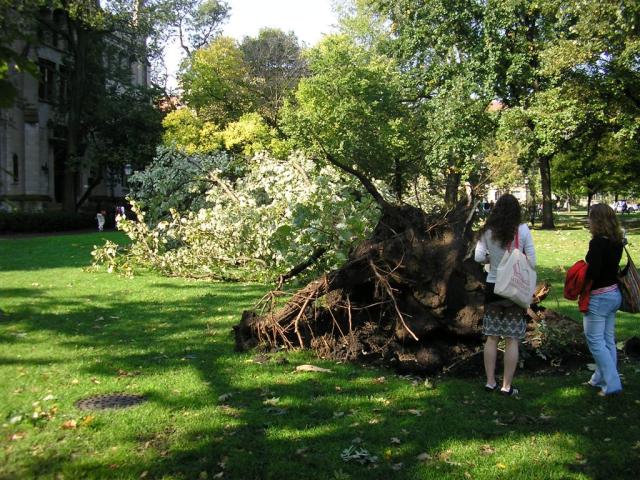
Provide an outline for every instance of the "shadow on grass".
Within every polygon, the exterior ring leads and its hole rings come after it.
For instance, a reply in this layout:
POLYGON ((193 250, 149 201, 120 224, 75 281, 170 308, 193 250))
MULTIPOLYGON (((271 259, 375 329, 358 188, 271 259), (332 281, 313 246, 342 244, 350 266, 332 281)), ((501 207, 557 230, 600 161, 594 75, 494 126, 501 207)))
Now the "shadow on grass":
MULTIPOLYGON (((536 392, 534 380, 523 380, 529 389, 522 402, 484 393, 480 380, 470 388, 469 381, 451 379, 431 391, 403 380, 376 381, 381 374, 391 378, 390 372, 351 364, 331 364, 332 374, 293 374, 294 365, 272 361, 262 365, 250 361, 255 352, 240 354, 232 352, 231 326, 238 321, 239 312, 260 295, 257 286, 212 286, 213 292, 192 296, 187 300, 166 300, 162 304, 117 298, 106 308, 88 308, 82 297, 73 304, 73 311, 62 316, 40 312, 57 307, 40 302, 38 310, 25 306, 17 309, 11 323, 30 335, 49 331, 62 349, 93 352, 92 356, 79 363, 77 374, 102 380, 93 393, 110 393, 127 381, 131 392, 144 394, 149 402, 133 409, 110 413, 98 413, 90 434, 99 437, 99 444, 126 445, 131 451, 114 459, 62 454, 54 443, 38 455, 25 455, 18 463, 18 475, 23 477, 128 478, 210 478, 223 472, 222 478, 247 479, 278 479, 333 478, 341 473, 359 479, 424 478, 425 472, 433 478, 464 478, 464 472, 478 470, 474 476, 493 478, 543 478, 546 472, 574 472, 597 478, 627 477, 637 471, 638 457, 621 453, 620 445, 626 441, 621 427, 634 409, 638 390, 632 387, 629 395, 604 404, 589 391, 575 395, 566 395, 567 378, 550 378, 544 393, 536 392), (559 432, 567 435, 554 439, 554 449, 567 459, 552 466, 541 449, 537 458, 519 458, 511 465, 496 467, 489 454, 480 452, 485 444, 535 442, 559 432), (342 451, 353 445, 378 456, 377 468, 339 460, 342 451), (171 372, 193 371, 207 387, 185 393, 188 387, 171 383, 171 372), (456 460, 447 453, 453 444, 471 444, 477 451, 477 464, 456 460), (213 322, 203 322, 203 312, 217 312, 213 322), (158 407, 165 415, 160 422, 150 417, 158 407), (415 458, 428 451, 427 467, 415 458), (156 378, 160 384, 142 381, 156 378), (181 419, 194 417, 193 424, 181 419)), ((16 365, 29 365, 30 360, 4 358, 16 365)), ((69 411, 76 398, 70 392, 65 401, 69 411)), ((175 288, 160 281, 153 289, 175 288)), ((54 363, 61 360, 54 357, 40 362, 54 363)))
MULTIPOLYGON (((69 360, 68 376, 81 379, 90 386, 57 386, 63 418, 82 416, 72 403, 86 396, 123 391, 145 395, 147 403, 127 410, 91 413, 94 418, 92 425, 67 432, 53 425, 41 428, 46 449, 34 444, 21 448, 8 442, 7 455, 19 456, 8 471, 0 473, 8 478, 63 477, 68 478, 141 478, 191 479, 220 477, 233 479, 412 478, 482 478, 535 478, 583 476, 594 478, 631 478, 638 466, 638 452, 626 447, 639 393, 636 385, 630 385, 626 396, 604 403, 588 389, 572 395, 571 377, 554 377, 543 380, 521 377, 524 395, 521 401, 485 394, 480 381, 450 379, 431 390, 394 377, 389 371, 349 364, 320 363, 333 370, 333 374, 293 373, 295 362, 321 362, 303 354, 288 354, 291 363, 277 363, 287 355, 279 351, 265 365, 251 361, 256 352, 234 353, 231 327, 239 321, 240 312, 261 296, 263 287, 231 284, 174 283, 161 279, 146 288, 151 298, 165 298, 161 301, 141 301, 135 291, 108 299, 95 295, 83 295, 63 303, 36 290, 17 288, 1 292, 22 300, 0 324, 18 333, 0 336, 0 363, 17 367, 46 366, 55 369, 69 360), (534 456, 511 456, 512 464, 497 466, 490 448, 506 450, 539 443, 540 449, 530 448, 534 456), (340 454, 352 445, 379 457, 375 467, 340 460, 340 454), (35 358, 21 358, 9 355, 17 346, 46 347, 45 342, 55 344, 54 353, 35 358), (468 460, 451 457, 450 448, 461 444, 475 452, 468 460), (559 460, 550 461, 545 450, 551 442, 559 460), (37 306, 30 305, 28 299, 39 294, 37 306), (415 458, 425 452, 430 456, 421 462, 415 458), (89 305, 100 300, 102 306, 89 305)), ((11 247, 11 258, 0 256, 9 270, 27 270, 86 265, 86 253, 99 234, 92 234, 45 247, 22 240, 11 247), (29 257, 37 249, 36 261, 29 257)), ((541 268, 538 275, 560 285, 564 275, 559 269, 541 268)), ((6 240, 0 240, 0 254, 8 254, 6 240)), ((576 306, 560 302, 560 313, 576 306)), ((38 379, 27 379, 24 387, 32 386, 38 379)), ((545 306, 556 310, 552 297, 545 306)))

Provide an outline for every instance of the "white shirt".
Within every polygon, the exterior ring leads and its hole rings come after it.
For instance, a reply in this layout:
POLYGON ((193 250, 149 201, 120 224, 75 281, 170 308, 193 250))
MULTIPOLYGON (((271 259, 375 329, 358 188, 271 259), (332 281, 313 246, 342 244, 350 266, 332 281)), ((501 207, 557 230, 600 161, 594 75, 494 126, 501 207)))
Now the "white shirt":
MULTIPOLYGON (((506 250, 500 246, 499 242, 493 240, 491 230, 487 230, 481 236, 476 245, 475 250, 475 261, 484 264, 489 264, 490 268, 487 278, 487 282, 492 283, 496 283, 497 268, 506 250)), ((518 247, 526 256, 531 266, 535 269, 536 263, 536 259, 532 236, 527 224, 520 224, 518 228, 518 247)), ((512 243, 511 248, 515 248, 515 238, 512 243)))

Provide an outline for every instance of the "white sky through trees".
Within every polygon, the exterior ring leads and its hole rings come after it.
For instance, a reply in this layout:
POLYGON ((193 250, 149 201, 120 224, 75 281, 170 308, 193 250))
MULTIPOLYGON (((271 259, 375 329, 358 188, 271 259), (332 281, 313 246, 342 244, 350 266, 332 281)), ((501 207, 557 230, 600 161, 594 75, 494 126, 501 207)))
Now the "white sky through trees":
MULTIPOLYGON (((293 31, 301 42, 309 46, 313 46, 321 39, 323 34, 331 33, 337 23, 337 17, 332 8, 333 0, 226 0, 231 8, 230 18, 224 26, 223 35, 232 37, 240 41, 246 36, 256 37, 260 29, 265 27, 278 28, 286 32, 293 31)), ((165 61, 169 75, 169 87, 173 89, 177 87, 175 75, 182 57, 182 51, 176 42, 166 50, 165 61)))

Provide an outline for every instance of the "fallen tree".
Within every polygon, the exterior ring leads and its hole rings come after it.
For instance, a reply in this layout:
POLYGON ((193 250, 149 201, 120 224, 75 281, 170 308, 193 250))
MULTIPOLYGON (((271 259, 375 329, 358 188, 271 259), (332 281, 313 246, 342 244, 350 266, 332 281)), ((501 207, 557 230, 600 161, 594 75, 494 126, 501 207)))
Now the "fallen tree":
MULTIPOLYGON (((371 237, 354 249, 343 266, 321 276, 296 292, 281 306, 279 300, 286 294, 278 289, 267 294, 252 311, 245 311, 239 324, 234 327, 237 350, 244 350, 260 345, 267 349, 290 348, 311 348, 321 357, 341 360, 380 362, 406 372, 429 374, 459 367, 464 362, 478 356, 482 342, 481 325, 483 313, 483 270, 473 259, 474 234, 472 230, 473 208, 465 203, 447 212, 438 211, 428 214, 415 207, 384 205, 382 216, 371 237)), ((566 354, 580 354, 586 351, 579 326, 573 321, 535 305, 528 311, 530 319, 523 357, 558 364, 566 354)), ((537 291, 537 302, 548 293, 548 285, 541 285, 537 291)))

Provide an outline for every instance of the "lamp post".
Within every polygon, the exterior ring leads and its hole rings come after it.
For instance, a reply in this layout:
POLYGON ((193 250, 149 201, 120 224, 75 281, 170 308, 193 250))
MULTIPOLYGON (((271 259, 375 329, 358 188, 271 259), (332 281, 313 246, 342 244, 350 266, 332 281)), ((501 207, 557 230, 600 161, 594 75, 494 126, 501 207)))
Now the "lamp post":
POLYGON ((131 164, 128 163, 124 165, 124 173, 126 177, 128 177, 133 173, 133 169, 131 164))

